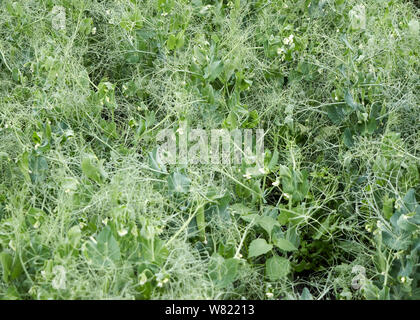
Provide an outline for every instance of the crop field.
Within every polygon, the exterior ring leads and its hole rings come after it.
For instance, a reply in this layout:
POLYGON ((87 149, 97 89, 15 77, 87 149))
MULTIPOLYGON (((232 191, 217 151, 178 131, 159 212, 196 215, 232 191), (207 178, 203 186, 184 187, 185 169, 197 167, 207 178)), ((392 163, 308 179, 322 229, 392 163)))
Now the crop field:
POLYGON ((204 300, 327 300, 420 299, 420 81, 419 1, 377 0, 0 0, 0 298, 27 300, 49 299, 204 300))

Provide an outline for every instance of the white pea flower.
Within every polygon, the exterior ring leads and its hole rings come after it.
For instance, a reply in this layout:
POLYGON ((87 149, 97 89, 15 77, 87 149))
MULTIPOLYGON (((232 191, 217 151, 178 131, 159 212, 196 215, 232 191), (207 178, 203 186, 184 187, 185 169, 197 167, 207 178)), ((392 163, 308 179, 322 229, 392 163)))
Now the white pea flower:
POLYGON ((95 238, 92 237, 94 236, 90 236, 89 239, 95 244, 97 244, 97 242, 95 238))
POLYGON ((55 266, 53 269, 53 273, 55 276, 53 280, 52 281, 52 286, 53 288, 58 290, 61 289, 66 289, 66 270, 63 266, 59 265, 60 266, 55 266))
POLYGON ((282 47, 277 49, 277 54, 279 55, 283 53, 285 53, 285 49, 282 47))
POLYGON ((264 168, 259 168, 259 172, 264 175, 268 173, 268 172, 269 171, 264 168))
POLYGON ((249 173, 247 173, 242 176, 248 180, 251 179, 252 175, 249 173))
POLYGON ((244 256, 242 254, 238 253, 237 256, 236 254, 234 258, 238 260, 239 260, 244 256))

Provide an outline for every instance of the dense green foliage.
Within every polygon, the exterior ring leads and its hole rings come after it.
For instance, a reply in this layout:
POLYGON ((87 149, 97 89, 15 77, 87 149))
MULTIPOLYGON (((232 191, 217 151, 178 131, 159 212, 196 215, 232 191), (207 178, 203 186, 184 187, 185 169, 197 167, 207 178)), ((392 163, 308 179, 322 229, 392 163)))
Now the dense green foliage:
POLYGON ((420 299, 419 241, 420 205, 419 14, 414 2, 399 0, 177 0, 0 0, 0 297, 10 299, 420 299), (265 168, 243 165, 164 165, 156 156, 156 134, 163 128, 177 129, 186 121, 191 128, 219 129, 260 128, 265 129, 265 168), (65 8, 65 27, 57 27, 56 5, 65 8))

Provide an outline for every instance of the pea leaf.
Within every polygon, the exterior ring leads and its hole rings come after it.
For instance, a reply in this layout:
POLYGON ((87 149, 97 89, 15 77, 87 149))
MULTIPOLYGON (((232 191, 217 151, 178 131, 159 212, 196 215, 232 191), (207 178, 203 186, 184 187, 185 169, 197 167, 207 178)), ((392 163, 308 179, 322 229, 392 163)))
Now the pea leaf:
POLYGON ((410 241, 408 238, 401 235, 396 235, 388 231, 384 230, 382 232, 382 240, 385 245, 390 248, 396 250, 405 250, 409 247, 410 243, 410 241))
POLYGON ((164 163, 161 158, 157 148, 156 148, 151 152, 149 152, 149 163, 152 169, 156 171, 158 173, 165 173, 167 172, 166 167, 164 163))
POLYGON ((40 155, 37 155, 33 153, 29 157, 29 163, 28 161, 29 168, 29 174, 32 182, 35 183, 44 181, 46 177, 48 169, 48 164, 46 158, 40 155))
POLYGON ((273 245, 272 244, 268 244, 265 239, 256 239, 252 241, 250 245, 249 250, 248 258, 255 257, 259 256, 268 252, 273 248, 273 245))
POLYGON ((282 238, 275 238, 274 237, 273 242, 279 249, 286 251, 296 251, 297 249, 289 240, 282 238))
POLYGON ((330 119, 333 123, 338 125, 339 124, 343 121, 346 116, 345 110, 344 109, 342 105, 337 105, 339 106, 334 105, 330 105, 328 106, 327 107, 327 114, 330 119))
POLYGON ((96 241, 91 241, 87 243, 87 254, 94 264, 105 267, 114 265, 116 263, 121 260, 121 255, 119 245, 118 243, 112 234, 112 232, 109 226, 106 226, 99 234, 96 238, 96 241))
POLYGON ((343 137, 343 141, 346 146, 350 148, 351 147, 354 145, 354 141, 352 135, 352 134, 349 128, 347 128, 344 130, 343 137))
POLYGON ((209 274, 212 281, 218 285, 223 287, 228 285, 236 279, 238 271, 239 265, 239 260, 233 258, 225 259, 220 255, 216 253, 211 257, 209 268, 209 274))
POLYGON ((169 191, 172 193, 187 193, 189 190, 190 183, 190 179, 188 178, 184 175, 178 172, 175 172, 170 175, 167 177, 169 191))
POLYGON ((273 256, 266 261, 266 275, 271 281, 275 281, 282 278, 286 277, 289 273, 291 268, 290 266, 290 262, 286 258, 277 256, 273 256))
POLYGON ((357 110, 358 106, 358 104, 354 101, 353 97, 350 92, 349 90, 346 90, 344 97, 344 99, 348 106, 350 106, 353 110, 357 110))
POLYGON ((169 253, 164 243, 158 236, 154 236, 150 239, 143 237, 140 239, 142 259, 149 263, 151 262, 161 266, 165 262, 167 257, 169 253))
POLYGON ((89 155, 83 159, 81 164, 81 168, 84 175, 88 178, 100 184, 107 178, 107 174, 103 168, 103 164, 104 160, 100 160, 100 161, 95 157, 93 155, 89 155))
POLYGON ((9 281, 9 277, 11 273, 12 266, 13 260, 12 256, 9 253, 5 252, 1 252, 0 255, 0 262, 2 266, 3 272, 3 281, 7 283, 9 281))
POLYGON ((167 42, 167 46, 168 50, 173 50, 175 49, 177 40, 175 35, 171 34, 168 39, 167 42))
POLYGON ((258 218, 258 223, 267 233, 270 236, 274 226, 280 226, 279 222, 269 216, 260 216, 262 217, 258 218))
POLYGON ((269 162, 267 167, 268 167, 269 170, 273 170, 277 164, 278 162, 279 157, 279 153, 276 148, 276 150, 274 150, 273 154, 269 162))
POLYGON ((279 169, 279 173, 281 177, 290 178, 291 178, 291 170, 287 167, 283 165, 280 165, 279 169))
POLYGON ((204 207, 200 207, 196 215, 196 220, 197 228, 199 232, 200 239, 201 241, 205 241, 206 238, 205 233, 206 224, 205 217, 204 207))
POLYGON ((415 18, 414 18, 410 20, 408 24, 408 28, 411 35, 418 37, 420 28, 419 25, 419 21, 415 18))
POLYGON ((223 67, 224 67, 223 63, 221 60, 217 60, 212 62, 204 69, 205 75, 204 73, 204 78, 211 82, 215 80, 221 73, 223 71, 223 67))
POLYGON ((298 300, 313 300, 313 297, 311 293, 309 292, 308 288, 305 287, 302 291, 301 296, 300 294, 300 299, 298 300))

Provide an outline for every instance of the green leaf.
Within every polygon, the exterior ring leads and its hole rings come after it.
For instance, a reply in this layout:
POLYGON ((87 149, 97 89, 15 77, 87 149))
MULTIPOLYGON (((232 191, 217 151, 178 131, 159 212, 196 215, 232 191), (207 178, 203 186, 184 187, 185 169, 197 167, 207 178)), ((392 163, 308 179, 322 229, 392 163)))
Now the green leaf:
POLYGON ((230 206, 230 208, 231 212, 234 213, 239 214, 241 217, 249 215, 255 211, 241 203, 237 203, 230 206))
POLYGON ((385 245, 390 248, 396 250, 403 250, 407 249, 410 244, 410 240, 405 237, 402 236, 398 236, 389 232, 383 229, 382 234, 382 240, 385 245))
POLYGON ((29 156, 28 152, 25 151, 21 156, 21 157, 18 162, 18 166, 20 170, 24 177, 25 181, 30 182, 31 180, 29 173, 29 156))
POLYGON ((175 47, 176 43, 176 39, 175 35, 171 34, 168 39, 167 42, 167 47, 169 50, 173 50, 175 47))
POLYGON ((87 247, 87 254, 94 264, 105 267, 113 265, 121 260, 121 255, 119 245, 118 243, 112 234, 112 232, 109 226, 106 226, 99 234, 96 238, 96 243, 93 241, 88 242, 87 247))
POLYGON ((290 266, 290 262, 286 258, 277 256, 273 256, 266 261, 266 275, 271 281, 275 281, 285 277, 289 274, 291 268, 290 266))
POLYGON ((77 247, 81 239, 82 235, 80 227, 77 225, 76 225, 69 229, 68 233, 67 233, 70 244, 75 248, 77 247))
POLYGON ((350 92, 349 90, 346 90, 344 97, 344 99, 348 106, 350 106, 354 111, 358 109, 358 104, 354 101, 353 97, 350 92))
POLYGON ((411 212, 415 211, 417 206, 418 206, 415 196, 415 190, 414 188, 410 188, 407 192, 403 199, 404 205, 404 211, 403 213, 411 212))
POLYGON ((398 227, 402 230, 412 233, 417 230, 419 230, 419 227, 405 215, 402 215, 398 218, 397 223, 398 227))
POLYGON ((280 206, 280 212, 277 218, 278 222, 282 225, 286 225, 289 221, 289 219, 293 217, 293 213, 289 211, 283 210, 282 211, 280 206))
POLYGON ((83 159, 81 164, 81 168, 84 175, 88 178, 100 184, 107 178, 107 174, 103 168, 103 164, 104 160, 99 161, 96 157, 92 155, 89 155, 83 159))
POLYGON ((221 60, 217 60, 210 63, 204 70, 205 71, 204 78, 211 82, 215 80, 221 73, 223 71, 223 67, 224 67, 223 63, 221 60))
POLYGON ((259 218, 260 216, 257 214, 248 214, 246 215, 242 215, 240 218, 245 221, 250 223, 252 222, 256 222, 259 218))
POLYGON ((177 37, 175 35, 171 34, 168 39, 167 42, 167 46, 168 50, 174 50, 177 46, 177 37))
POLYGON ((9 253, 5 252, 1 252, 0 255, 0 262, 2 266, 3 274, 3 281, 7 283, 8 283, 11 272, 13 260, 13 258, 9 253))
POLYGON ((142 259, 146 262, 153 263, 158 265, 162 265, 166 260, 169 253, 164 243, 158 236, 154 236, 149 239, 143 237, 140 239, 142 259))
POLYGON ((19 256, 18 254, 15 254, 12 268, 10 276, 10 280, 12 280, 16 279, 21 275, 23 271, 23 267, 19 256))
POLYGON ((394 204, 395 199, 393 198, 389 198, 387 194, 383 199, 383 207, 382 209, 384 217, 389 221, 393 214, 394 204))
POLYGON ((9 253, 4 251, 0 253, 0 263, 2 267, 3 273, 3 278, 4 282, 8 283, 8 282, 16 279, 22 274, 23 270, 22 264, 20 260, 19 254, 15 254, 14 257, 9 253))
POLYGON ((279 170, 279 175, 282 177, 291 178, 291 170, 287 167, 283 165, 280 165, 279 170))
POLYGON ((12 78, 15 82, 19 82, 20 78, 21 78, 21 74, 19 70, 20 69, 14 68, 13 67, 12 74, 12 78))
POLYGON ((274 237, 273 242, 279 249, 286 251, 294 251, 298 250, 289 240, 282 238, 275 238, 274 237))
POLYGON ((220 254, 214 253, 211 258, 209 265, 209 274, 211 279, 219 286, 224 287, 230 284, 236 280, 240 261, 234 258, 224 259, 220 254))
POLYGON ((312 295, 309 291, 308 288, 305 287, 302 292, 300 296, 299 300, 313 300, 313 296, 312 295))
POLYGON ((371 119, 370 117, 367 123, 367 130, 369 134, 372 134, 377 128, 377 120, 375 118, 371 117, 371 119))
POLYGON ((48 169, 48 164, 46 158, 40 155, 38 155, 34 153, 32 153, 29 157, 29 163, 28 161, 29 170, 29 174, 32 182, 35 183, 44 181, 46 177, 48 169))
POLYGON ((224 119, 223 124, 222 123, 223 128, 226 128, 231 130, 236 128, 238 127, 238 123, 236 114, 235 113, 231 111, 228 116, 224 119))
POLYGON ((175 172, 170 175, 169 175, 167 179, 168 183, 168 187, 170 192, 179 193, 187 193, 189 190, 190 183, 190 179, 186 177, 186 176, 178 172, 175 172))
POLYGON ((183 47, 185 41, 184 38, 184 31, 182 31, 178 33, 176 39, 176 44, 175 48, 177 49, 181 49, 179 48, 183 47))
POLYGON ((197 213, 196 216, 196 221, 198 230, 200 235, 200 239, 201 241, 205 241, 205 229, 206 225, 205 218, 204 210, 204 206, 203 206, 199 208, 197 213))
POLYGON ((330 119, 333 123, 338 125, 339 124, 345 119, 346 115, 344 108, 340 105, 330 105, 328 106, 327 107, 327 114, 330 119))
POLYGON ((292 226, 294 227, 289 226, 286 232, 285 238, 289 241, 297 248, 299 248, 301 241, 299 234, 297 230, 297 226, 292 226))
POLYGON ((151 168, 159 173, 167 173, 166 167, 164 163, 160 157, 157 147, 151 152, 149 152, 149 163, 151 168))
POLYGON ((271 235, 271 233, 275 225, 276 226, 280 226, 279 222, 269 216, 260 216, 257 221, 258 225, 262 227, 267 233, 270 237, 271 235))
POLYGON ((420 36, 419 35, 419 29, 420 29, 419 25, 419 21, 415 18, 414 18, 410 20, 408 24, 408 27, 410 34, 416 37, 420 36))
POLYGON ((277 164, 278 162, 279 157, 279 153, 276 148, 276 150, 274 150, 273 154, 267 167, 269 170, 273 170, 277 164))
POLYGON ((90 34, 92 30, 93 20, 92 18, 86 18, 81 21, 79 29, 79 32, 86 35, 90 34))
POLYGON ((346 146, 350 148, 351 147, 355 144, 354 143, 351 131, 349 128, 347 128, 344 130, 343 137, 343 141, 346 146))
POLYGON ((270 251, 273 247, 273 245, 267 243, 265 239, 256 239, 252 241, 249 247, 249 251, 248 258, 255 257, 262 255, 270 251))

